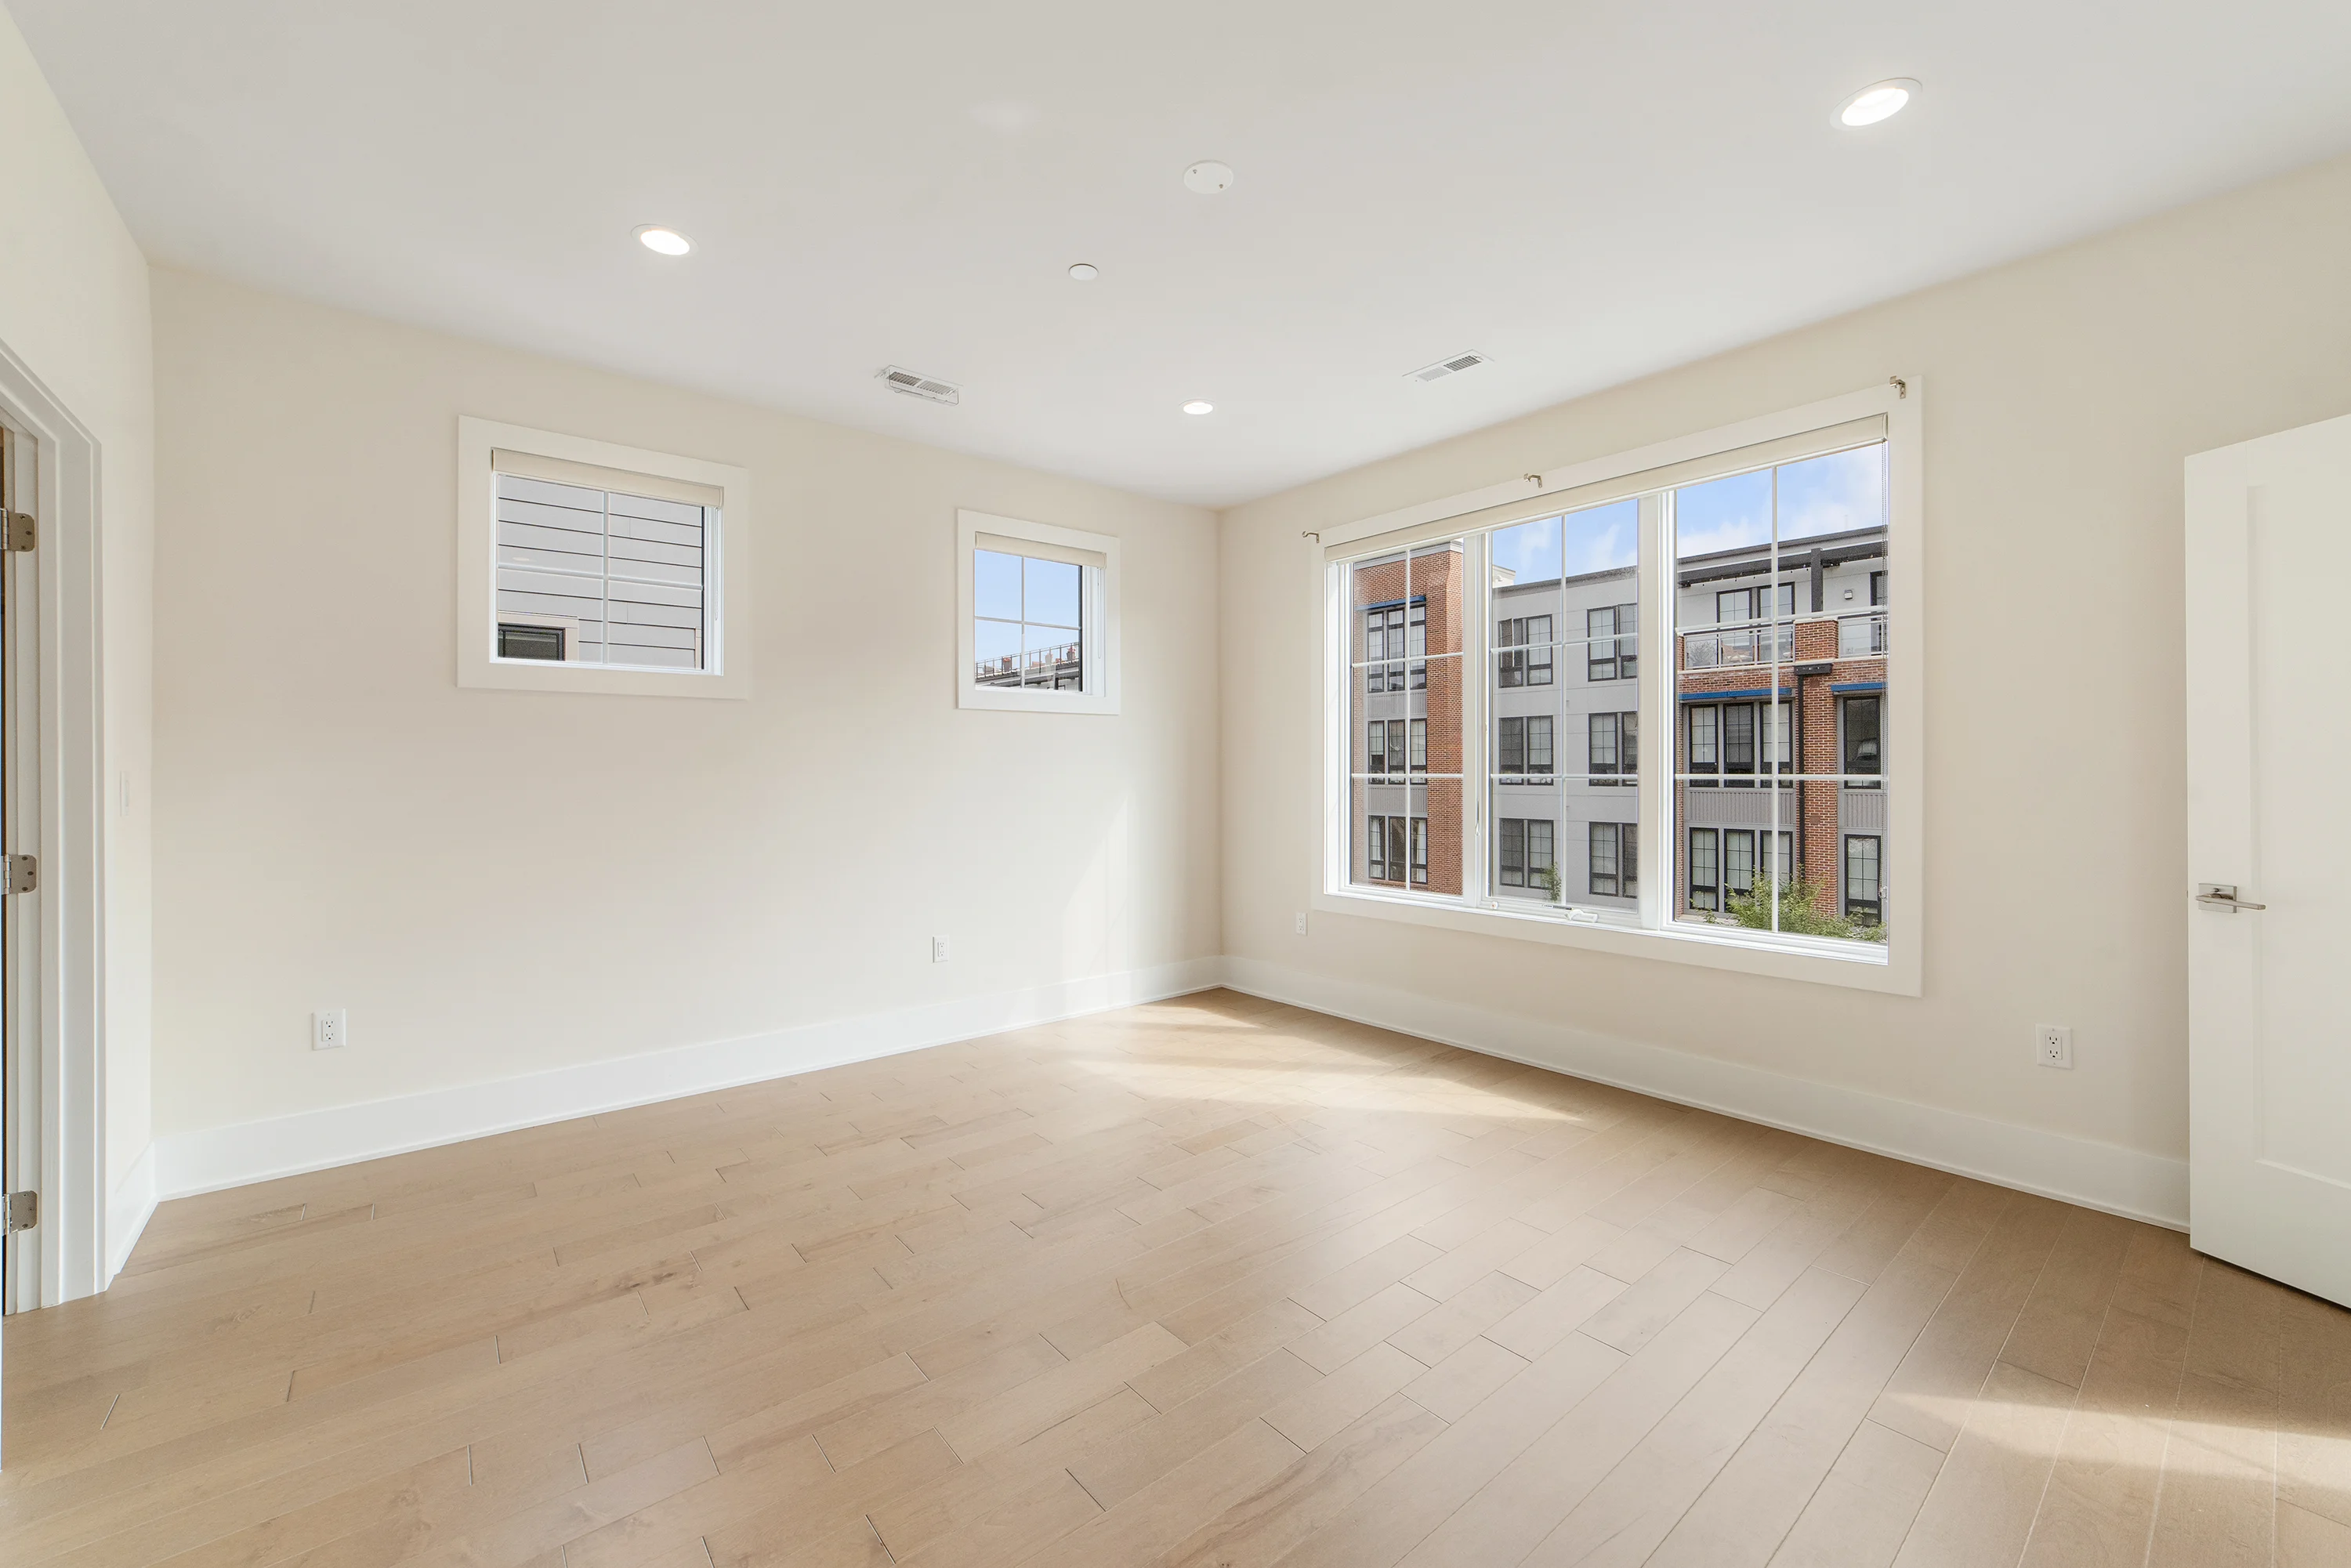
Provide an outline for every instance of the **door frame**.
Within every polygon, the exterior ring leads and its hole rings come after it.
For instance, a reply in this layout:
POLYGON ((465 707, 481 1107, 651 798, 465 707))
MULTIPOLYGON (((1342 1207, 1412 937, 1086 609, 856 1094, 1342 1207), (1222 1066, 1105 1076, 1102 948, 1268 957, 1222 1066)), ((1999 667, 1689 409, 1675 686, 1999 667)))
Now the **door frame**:
POLYGON ((102 452, 97 438, 7 346, 0 343, 0 413, 28 453, 40 539, 31 557, 0 556, 0 569, 16 572, 10 719, 14 749, 5 807, 16 834, 10 849, 39 856, 38 890, 0 900, 10 930, 8 1003, 16 1033, 9 1096, 14 1129, 31 1147, 11 1149, 10 1189, 40 1193, 40 1223, 8 1240, 16 1312, 92 1295, 109 1284, 153 1206, 152 1161, 145 1156, 110 1185, 107 1051, 107 789, 102 604, 102 452))

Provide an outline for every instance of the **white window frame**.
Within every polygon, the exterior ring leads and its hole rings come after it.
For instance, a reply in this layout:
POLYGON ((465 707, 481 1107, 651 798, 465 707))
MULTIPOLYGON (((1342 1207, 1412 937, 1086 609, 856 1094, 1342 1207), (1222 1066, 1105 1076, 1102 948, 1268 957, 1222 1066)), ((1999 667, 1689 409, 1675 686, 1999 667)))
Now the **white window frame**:
POLYGON ((956 515, 958 610, 956 688, 959 708, 1111 716, 1120 712, 1120 541, 1116 537, 960 508, 956 515), (1082 688, 1079 691, 982 685, 977 678, 975 555, 982 534, 1102 557, 1102 567, 1081 570, 1082 688))
POLYGON ((752 502, 748 471, 741 467, 460 415, 457 462, 457 685, 469 688, 741 700, 752 695, 750 521, 752 502), (507 660, 496 658, 495 452, 501 450, 716 487, 725 493, 715 523, 705 523, 705 668, 698 670, 629 669, 578 661, 507 660))
MULTIPOLYGON (((1323 703, 1314 775, 1321 828, 1318 880, 1309 905, 1318 912, 1404 923, 1896 995, 1921 995, 1925 928, 1922 894, 1925 667, 1922 380, 1909 377, 1844 395, 1321 530, 1311 546, 1315 673, 1323 703), (1350 753, 1349 608, 1341 556, 1357 543, 1387 549, 1466 536, 1465 592, 1487 582, 1486 531, 1560 512, 1556 492, 1625 480, 1626 495, 1642 494, 1636 476, 1872 417, 1884 416, 1888 447, 1887 612, 1896 630, 1880 724, 1888 808, 1879 868, 1886 943, 1845 942, 1677 922, 1668 914, 1680 862, 1668 839, 1682 827, 1648 802, 1671 797, 1670 785, 1644 783, 1638 840, 1640 929, 1486 900, 1488 667, 1493 627, 1484 594, 1464 611, 1464 679, 1462 896, 1458 900, 1351 885, 1349 799, 1343 786, 1350 753)), ((1670 779, 1677 695, 1669 641, 1674 634, 1674 570, 1661 507, 1642 504, 1638 648, 1646 707, 1663 716, 1640 727, 1637 771, 1645 781, 1670 779)), ((1842 903, 1842 841, 1836 871, 1842 903)))

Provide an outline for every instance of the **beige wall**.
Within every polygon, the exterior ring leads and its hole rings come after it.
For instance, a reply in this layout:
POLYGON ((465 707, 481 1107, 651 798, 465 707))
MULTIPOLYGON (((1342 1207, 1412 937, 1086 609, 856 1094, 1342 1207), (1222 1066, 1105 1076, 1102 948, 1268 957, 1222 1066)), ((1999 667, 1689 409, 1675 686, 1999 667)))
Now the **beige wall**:
POLYGON ((155 275, 160 510, 157 607, 157 1107, 161 1131, 181 1132, 1212 955, 1219 950, 1213 517, 1211 514, 160 271, 155 275), (464 690, 455 685, 454 453, 460 413, 747 466, 756 503, 756 695, 745 703, 464 690), (966 507, 1120 536, 1124 547, 1124 712, 1106 718, 957 711, 953 701, 956 508, 966 507), (350 1049, 309 1051, 310 1009, 349 1008, 350 1049), (930 963, 932 934, 954 938, 952 961, 930 963))
POLYGON ((1227 952, 1328 983, 1388 988, 2174 1157, 2186 1154, 2181 473, 2186 455, 2351 411, 2351 162, 2345 160, 1235 509, 1221 524, 1227 952), (1316 650, 1309 609, 1315 566, 1298 534, 1872 385, 1896 372, 1927 380, 1926 995, 1898 998, 1357 918, 1318 916, 1308 938, 1292 932, 1314 880, 1316 650), (2032 1064, 2029 1031, 2035 1020, 2074 1024, 2077 1070, 2061 1074, 2032 1064))
POLYGON ((0 340, 94 437, 99 449, 103 662, 103 747, 114 808, 106 823, 106 1178, 111 1189, 150 1144, 151 848, 149 820, 154 410, 147 266, 10 17, 0 11, 0 340), (119 810, 125 780, 132 809, 119 810))

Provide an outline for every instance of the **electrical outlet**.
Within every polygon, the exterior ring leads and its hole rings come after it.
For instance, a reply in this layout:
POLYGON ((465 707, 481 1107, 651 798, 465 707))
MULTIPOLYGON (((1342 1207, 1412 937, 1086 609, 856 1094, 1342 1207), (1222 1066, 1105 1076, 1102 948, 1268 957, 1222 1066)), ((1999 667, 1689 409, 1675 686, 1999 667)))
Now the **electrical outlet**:
POLYGON ((1302 911, 1295 914, 1295 931, 1298 936, 1303 936, 1308 935, 1308 914, 1302 911))
POLYGON ((932 962, 942 963, 948 961, 950 955, 950 943, 947 936, 935 936, 932 939, 932 962))
POLYGON ((339 1049, 346 1046, 348 1039, 347 1010, 338 1009, 313 1011, 312 1047, 319 1051, 339 1049))
POLYGON ((2069 1026, 2042 1024, 2035 1026, 2036 1061, 2042 1066, 2070 1071, 2074 1067, 2073 1051, 2073 1031, 2069 1026))

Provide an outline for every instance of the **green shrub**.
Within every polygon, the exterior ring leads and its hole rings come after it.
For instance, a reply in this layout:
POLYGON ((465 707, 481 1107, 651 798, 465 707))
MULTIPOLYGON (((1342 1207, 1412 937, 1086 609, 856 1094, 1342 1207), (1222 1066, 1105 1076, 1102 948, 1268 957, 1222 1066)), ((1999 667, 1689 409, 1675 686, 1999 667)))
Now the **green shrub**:
MULTIPOLYGON (((1788 933, 1852 940, 1886 942, 1886 929, 1883 924, 1855 920, 1827 912, 1834 907, 1834 896, 1823 896, 1828 891, 1800 876, 1779 883, 1779 930, 1788 933)), ((1726 903, 1727 913, 1741 926, 1768 930, 1772 927, 1772 904, 1769 882, 1760 881, 1750 894, 1731 894, 1726 903)))

